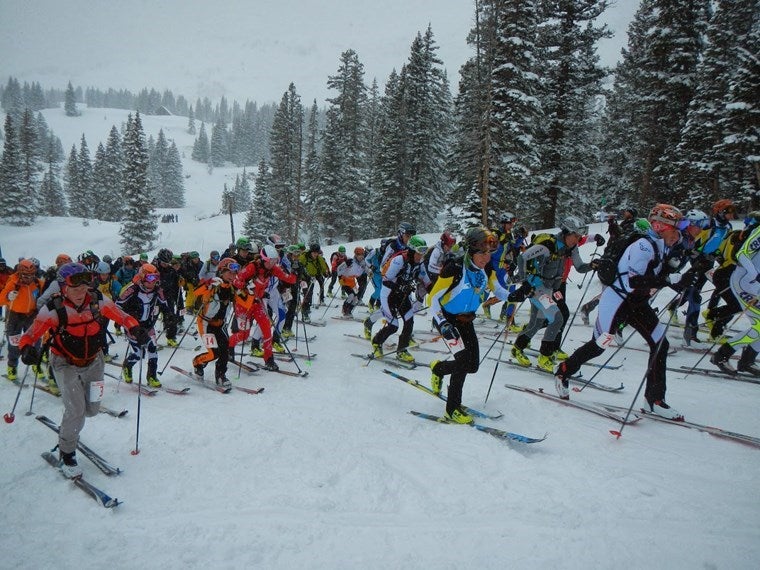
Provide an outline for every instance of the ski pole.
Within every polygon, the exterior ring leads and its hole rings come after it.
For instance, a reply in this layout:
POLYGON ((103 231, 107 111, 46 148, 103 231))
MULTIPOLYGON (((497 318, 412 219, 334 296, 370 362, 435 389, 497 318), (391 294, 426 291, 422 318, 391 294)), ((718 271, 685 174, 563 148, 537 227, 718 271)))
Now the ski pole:
POLYGON ((495 364, 490 384, 484 401, 484 405, 487 403, 493 384, 503 353, 504 347, 506 346, 510 327, 519 308, 514 310, 503 330, 496 338, 498 339, 501 336, 502 332, 505 336, 503 343, 500 349, 499 356, 495 364))
POLYGON ((136 432, 136 436, 135 449, 131 451, 131 455, 136 455, 140 453, 139 446, 139 433, 140 429, 141 407, 142 381, 142 366, 144 355, 145 354, 141 346, 141 355, 139 363, 138 372, 138 400, 137 409, 136 432))
MULTIPOLYGON (((577 307, 571 318, 570 322, 566 326, 566 330, 564 335, 560 343, 560 348, 565 341, 573 324, 578 312, 580 309, 587 293, 593 280, 594 279, 589 279, 589 282, 584 290, 580 299, 577 307)), ((596 270, 594 270, 590 273, 596 273, 596 270)), ((585 273, 584 276, 585 279, 585 273)))
POLYGON ((30 367, 31 366, 27 366, 21 382, 19 385, 18 391, 11 412, 4 414, 3 419, 4 417, 5 422, 9 424, 14 422, 15 418, 15 410, 19 400, 22 389, 24 386, 30 367))
POLYGON ((328 310, 329 310, 335 300, 336 296, 337 295, 333 295, 332 297, 331 295, 331 300, 329 304, 326 307, 321 317, 320 316, 320 320, 324 319, 328 310))
MULTIPOLYGON (((37 364, 37 369, 41 371, 42 360, 43 356, 49 345, 53 337, 49 337, 51 338, 41 347, 41 349, 37 364)), ((37 380, 35 375, 35 380, 30 401, 30 406, 28 412, 24 415, 29 416, 33 414, 33 405, 35 396, 37 380)))
POLYGON ((670 327, 670 320, 668 320, 662 336, 658 342, 655 349, 649 357, 647 369, 646 369, 638 388, 623 419, 620 429, 616 430, 609 430, 618 440, 622 435, 623 430, 626 424, 638 397, 660 351, 663 343, 666 338, 668 328, 670 327))
MULTIPOLYGON (((194 326, 192 325, 186 328, 182 336, 176 346, 167 360, 164 366, 160 372, 157 373, 161 376, 166 369, 179 348, 181 344, 190 330, 194 326)), ((202 307, 193 315, 193 323, 197 328, 197 318, 201 311, 202 307)), ((157 343, 158 336, 155 342, 157 343)))
MULTIPOLYGON (((624 347, 637 331, 633 330, 623 341, 607 359, 594 373, 594 374, 579 387, 573 387, 573 391, 578 393, 582 392, 611 361, 624 347)), ((657 313, 658 320, 667 309, 667 305, 662 309, 657 313)))

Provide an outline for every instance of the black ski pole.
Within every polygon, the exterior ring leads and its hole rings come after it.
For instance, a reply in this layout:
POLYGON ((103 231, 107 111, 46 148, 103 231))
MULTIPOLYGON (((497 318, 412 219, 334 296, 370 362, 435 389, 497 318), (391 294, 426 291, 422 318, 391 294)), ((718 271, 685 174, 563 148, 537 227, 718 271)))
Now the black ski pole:
MULTIPOLYGON (((504 329, 502 332, 505 336, 504 340, 499 353, 499 356, 495 364, 492 376, 486 396, 484 400, 484 405, 486 404, 489 397, 498 368, 503 354, 504 347, 506 346, 508 338, 510 326, 511 326, 518 309, 516 308, 510 316, 504 329)), ((496 338, 498 339, 501 335, 501 332, 496 338)))
MULTIPOLYGON (((588 284, 584 290, 577 307, 570 321, 566 326, 566 330, 560 344, 560 348, 563 345, 567 337, 577 315, 577 313, 580 309, 591 284, 594 279, 590 279, 588 284)), ((591 272, 596 274, 596 269, 591 272)))
POLYGON ((139 454, 139 434, 140 430, 141 408, 142 380, 142 365, 145 352, 144 352, 142 345, 141 350, 138 372, 138 402, 137 409, 136 432, 136 436, 135 449, 131 451, 131 455, 135 455, 139 454))
POLYGON ((5 422, 9 424, 14 422, 15 418, 15 410, 19 400, 20 395, 25 383, 30 367, 31 366, 27 366, 21 382, 19 385, 18 391, 11 412, 4 414, 3 419, 4 417, 5 422))

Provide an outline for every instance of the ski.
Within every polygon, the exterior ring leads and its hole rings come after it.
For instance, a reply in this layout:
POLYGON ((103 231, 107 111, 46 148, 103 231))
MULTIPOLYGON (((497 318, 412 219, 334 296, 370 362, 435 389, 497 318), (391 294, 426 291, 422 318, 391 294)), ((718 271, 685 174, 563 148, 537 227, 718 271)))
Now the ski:
MULTIPOLYGON (((108 494, 91 484, 82 477, 78 477, 70 480, 74 483, 74 485, 89 495, 104 508, 113 508, 122 503, 118 499, 110 497, 108 494)), ((68 479, 60 469, 60 460, 52 452, 45 452, 40 455, 48 464, 57 469, 64 478, 68 479)))
POLYGON ((128 412, 126 409, 119 411, 106 407, 101 404, 99 408, 99 413, 103 413, 111 416, 117 418, 121 418, 125 416, 128 412))
POLYGON ((47 393, 55 397, 60 397, 60 393, 54 393, 48 384, 42 384, 38 382, 35 382, 35 388, 39 390, 47 393))
MULTIPOLYGON (((696 430, 702 432, 721 438, 728 439, 754 447, 760 448, 760 438, 747 435, 727 430, 720 428, 696 423, 688 421, 678 421, 665 418, 643 408, 640 408, 636 413, 650 419, 669 424, 696 430)), ((619 411, 627 410, 627 408, 606 404, 599 403, 598 405, 603 407, 612 411, 618 410, 619 411)))
MULTIPOLYGON (((568 378, 569 383, 588 387, 607 392, 619 392, 623 390, 625 386, 621 383, 618 387, 603 384, 593 381, 586 381, 583 377, 582 373, 568 378)), ((520 369, 535 372, 544 376, 554 378, 554 374, 539 368, 532 364, 527 367, 522 365, 511 359, 498 361, 509 364, 520 369)), ((488 357, 489 359, 498 360, 493 357, 488 357)), ((581 389, 573 388, 574 391, 578 391, 581 389)))
MULTIPOLYGON (((603 364, 596 363, 592 362, 586 362, 582 365, 600 368, 614 370, 620 369, 622 367, 622 363, 617 365, 603 364)), ((527 348, 523 350, 527 354, 534 356, 540 355, 540 353, 537 349, 527 348)), ((494 341, 500 342, 504 342, 503 340, 491 337, 484 337, 484 339, 494 341)), ((508 340, 506 344, 513 346, 513 342, 508 340)))
POLYGON ((537 443, 545 440, 547 435, 541 438, 535 438, 494 428, 477 423, 463 424, 457 424, 448 420, 444 417, 434 415, 411 410, 410 413, 420 418, 426 419, 435 422, 453 425, 466 425, 493 436, 499 439, 505 439, 511 441, 515 441, 528 444, 533 443, 537 443))
MULTIPOLYGON (((624 417, 617 413, 606 409, 594 404, 590 404, 575 400, 568 400, 562 399, 555 395, 544 392, 542 388, 536 389, 509 384, 505 384, 505 387, 514 390, 523 392, 554 401, 563 405, 586 411, 615 421, 620 423, 624 423, 624 417)), ((627 424, 634 424, 641 419, 637 416, 632 415, 628 419, 627 424)))
MULTIPOLYGON (((687 346, 682 344, 679 347, 680 350, 697 354, 709 354, 713 346, 705 347, 687 346)), ((729 358, 733 360, 740 360, 740 354, 732 354, 729 358)))
POLYGON ((278 360, 291 362, 295 359, 302 359, 308 361, 310 361, 316 358, 316 353, 308 354, 299 353, 291 350, 291 354, 274 353, 274 357, 278 360))
POLYGON ((368 363, 374 361, 382 361, 382 363, 386 364, 403 369, 408 370, 412 370, 417 367, 417 363, 409 363, 397 360, 393 360, 389 358, 391 355, 386 355, 381 358, 377 358, 372 354, 361 354, 353 353, 350 355, 364 360, 368 363))
POLYGON ((120 376, 114 375, 104 371, 104 375, 123 383, 124 385, 129 387, 134 390, 138 390, 143 395, 150 396, 154 396, 158 393, 158 389, 150 388, 142 384, 130 383, 125 382, 120 376))
POLYGON ((354 316, 335 315, 330 318, 337 320, 359 322, 363 322, 364 320, 363 318, 354 316))
POLYGON ((239 360, 231 359, 228 360, 230 364, 238 367, 250 374, 256 374, 260 370, 259 366, 251 362, 248 364, 244 363, 239 360))
POLYGON ((716 378, 732 380, 754 384, 760 384, 760 378, 750 374, 739 372, 733 373, 719 369, 699 368, 701 367, 693 368, 690 366, 681 366, 678 368, 668 367, 667 370, 669 371, 687 374, 692 373, 699 375, 716 378))
MULTIPOLYGON (((310 374, 306 371, 292 371, 279 369, 275 370, 269 370, 264 367, 258 368, 263 371, 269 372, 273 372, 285 375, 296 377, 305 377, 310 374)), ((248 360, 249 364, 255 365, 257 364, 248 360)))
POLYGON ((298 341, 299 342, 312 342, 317 340, 317 335, 313 335, 308 337, 300 336, 295 336, 283 339, 285 343, 287 343, 292 340, 294 339, 298 341))
MULTIPOLYGON (((383 372, 411 386, 416 388, 429 395, 444 401, 447 401, 447 397, 441 394, 435 394, 431 389, 415 380, 396 373, 387 369, 383 369, 383 372)), ((495 414, 490 414, 461 404, 461 408, 471 415, 481 418, 494 420, 502 418, 504 414, 497 410, 495 414)))
MULTIPOLYGON (((120 474, 121 470, 117 467, 113 466, 106 460, 86 445, 80 439, 77 444, 77 448, 80 452, 106 475, 110 476, 120 474)), ((59 434, 59 426, 44 415, 39 415, 35 418, 55 432, 59 434)))
POLYGON ((246 393, 251 394, 259 394, 263 392, 265 388, 258 388, 256 389, 233 385, 233 388, 246 393))
POLYGON ((301 321, 305 324, 311 326, 321 327, 325 327, 326 325, 326 321, 321 321, 317 320, 319 321, 301 321))
POLYGON ((231 387, 227 388, 208 382, 203 378, 195 374, 173 365, 169 366, 173 370, 190 379, 201 383, 205 387, 212 390, 225 394, 231 392, 231 387))

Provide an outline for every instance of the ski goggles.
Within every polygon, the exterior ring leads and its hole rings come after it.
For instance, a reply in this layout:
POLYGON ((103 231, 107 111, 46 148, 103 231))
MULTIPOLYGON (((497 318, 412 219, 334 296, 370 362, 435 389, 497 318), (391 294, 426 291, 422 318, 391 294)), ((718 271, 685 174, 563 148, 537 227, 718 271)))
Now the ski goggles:
POLYGON ((160 279, 160 275, 158 274, 146 274, 143 280, 149 283, 157 283, 160 279))
POLYGON ((219 261, 220 259, 220 255, 218 254, 214 254, 210 256, 210 259, 214 261, 219 261))
MULTIPOLYGON (((679 231, 683 231, 687 229, 691 224, 691 222, 687 219, 682 219, 677 222, 675 226, 679 231)), ((694 224, 703 229, 702 224, 697 223, 699 224, 694 224)))
POLYGON ((239 263, 233 262, 234 263, 230 263, 222 270, 226 271, 237 272, 239 271, 241 267, 239 263))
POLYGON ((75 288, 84 285, 91 285, 93 280, 93 275, 90 271, 72 274, 66 277, 65 281, 68 287, 75 288))
POLYGON ((425 255, 427 252, 429 248, 427 245, 421 245, 414 247, 410 247, 411 250, 416 253, 421 255, 425 255))

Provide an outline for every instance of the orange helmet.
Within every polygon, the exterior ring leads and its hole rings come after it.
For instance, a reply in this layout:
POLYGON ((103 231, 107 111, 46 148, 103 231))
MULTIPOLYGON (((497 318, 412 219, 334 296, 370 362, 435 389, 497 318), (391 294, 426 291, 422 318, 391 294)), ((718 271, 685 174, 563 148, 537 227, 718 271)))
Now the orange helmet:
POLYGON ((729 199, 722 199, 715 202, 712 207, 712 212, 713 216, 717 216, 724 215, 727 213, 736 213, 737 208, 733 201, 729 199))
POLYGON ((145 263, 141 265, 139 270, 135 278, 137 282, 147 281, 150 282, 155 282, 160 279, 160 275, 156 267, 152 264, 148 263, 145 263))
POLYGON ((21 275, 36 275, 37 269, 33 262, 29 259, 22 259, 18 264, 17 268, 17 272, 21 275))
POLYGON ((65 264, 70 263, 73 261, 71 257, 65 253, 61 253, 56 257, 55 262, 55 266, 59 267, 65 264))
POLYGON ((354 255, 357 256, 363 256, 365 255, 365 251, 363 247, 356 247, 354 250, 354 255))
POLYGON ((667 204, 661 203, 655 205, 650 212, 648 219, 653 230, 659 234, 664 231, 675 228, 679 228, 680 223, 683 218, 682 212, 674 206, 667 204))
POLYGON ((219 275, 223 272, 228 270, 236 273, 241 269, 240 264, 236 260, 232 258, 227 257, 218 262, 216 273, 219 275))

